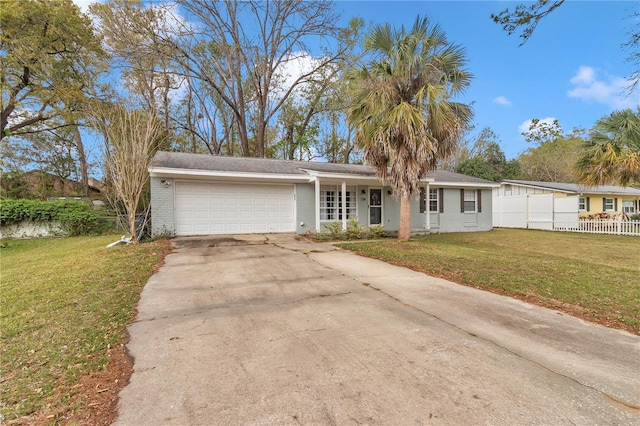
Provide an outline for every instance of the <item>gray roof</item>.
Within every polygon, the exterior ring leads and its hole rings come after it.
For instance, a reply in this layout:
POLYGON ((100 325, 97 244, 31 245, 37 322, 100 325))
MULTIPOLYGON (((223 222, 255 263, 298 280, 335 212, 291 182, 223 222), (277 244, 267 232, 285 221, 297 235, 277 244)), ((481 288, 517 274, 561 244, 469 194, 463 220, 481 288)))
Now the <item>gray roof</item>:
MULTIPOLYGON (((154 156, 151 162, 151 168, 161 168, 212 171, 290 175, 297 175, 304 176, 309 174, 305 170, 323 173, 357 175, 367 177, 376 177, 376 171, 374 167, 365 165, 319 162, 309 161, 309 162, 258 158, 232 157, 161 151, 154 156)), ((433 178, 435 182, 445 183, 488 184, 495 184, 495 182, 446 171, 429 172, 428 177, 433 178)))
POLYGON ((479 178, 444 170, 437 170, 434 172, 430 172, 428 177, 434 177, 434 181, 440 183, 467 183, 471 184, 475 183, 480 184, 492 184, 497 186, 498 183, 491 181, 479 178))
POLYGON ((571 183, 560 183, 536 181, 516 180, 506 180, 502 183, 510 184, 514 184, 526 186, 533 186, 553 190, 576 193, 607 194, 635 195, 640 197, 640 189, 626 187, 607 185, 603 185, 592 187, 571 183))

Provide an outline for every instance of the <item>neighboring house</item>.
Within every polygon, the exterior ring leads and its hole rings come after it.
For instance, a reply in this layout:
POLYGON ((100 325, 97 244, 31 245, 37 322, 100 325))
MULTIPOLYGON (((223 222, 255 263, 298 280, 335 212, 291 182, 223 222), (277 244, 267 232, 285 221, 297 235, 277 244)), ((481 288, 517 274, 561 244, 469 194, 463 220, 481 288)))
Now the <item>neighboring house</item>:
MULTIPOLYGON (((152 235, 193 235, 294 232, 301 234, 323 231, 325 223, 340 222, 345 229, 349 218, 356 218, 362 226, 383 225, 386 231, 397 231, 399 226, 400 200, 394 198, 390 187, 381 184, 372 166, 216 156, 183 153, 157 152, 149 169, 151 179, 152 235)), ((492 229, 491 190, 497 187, 496 183, 450 172, 438 171, 425 178, 420 197, 413 201, 411 217, 412 231, 416 233, 439 232, 484 231, 492 229)))
POLYGON ((616 186, 604 186, 588 187, 576 184, 513 180, 506 180, 501 183, 499 187, 494 189, 493 197, 503 197, 538 194, 553 194, 557 196, 577 196, 579 217, 586 217, 602 213, 618 214, 622 213, 630 215, 640 212, 640 189, 616 186))

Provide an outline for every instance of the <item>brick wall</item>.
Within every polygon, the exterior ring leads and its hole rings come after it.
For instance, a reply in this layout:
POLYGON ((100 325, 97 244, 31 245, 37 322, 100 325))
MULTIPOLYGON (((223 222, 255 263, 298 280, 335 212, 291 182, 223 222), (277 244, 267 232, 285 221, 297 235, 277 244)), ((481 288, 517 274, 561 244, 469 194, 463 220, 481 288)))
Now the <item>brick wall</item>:
POLYGON ((172 236, 175 234, 174 223, 174 211, 175 183, 173 179, 152 177, 150 181, 151 195, 152 236, 172 236), (166 180, 168 188, 165 183, 161 182, 166 180))

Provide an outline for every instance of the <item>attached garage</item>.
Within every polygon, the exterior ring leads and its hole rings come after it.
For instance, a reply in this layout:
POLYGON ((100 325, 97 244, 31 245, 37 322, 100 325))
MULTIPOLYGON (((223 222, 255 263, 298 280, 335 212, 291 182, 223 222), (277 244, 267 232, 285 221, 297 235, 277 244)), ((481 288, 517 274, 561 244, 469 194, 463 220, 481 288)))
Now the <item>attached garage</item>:
POLYGON ((175 235, 198 235, 295 232, 294 192, 294 185, 281 184, 242 184, 226 182, 204 182, 175 180, 175 235))

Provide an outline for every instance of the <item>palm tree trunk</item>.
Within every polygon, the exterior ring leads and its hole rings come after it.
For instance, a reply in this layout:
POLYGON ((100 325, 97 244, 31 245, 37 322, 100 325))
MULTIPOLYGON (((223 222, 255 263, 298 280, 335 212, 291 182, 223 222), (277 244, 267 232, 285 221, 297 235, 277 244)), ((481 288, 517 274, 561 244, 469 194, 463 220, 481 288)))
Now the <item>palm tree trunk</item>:
POLYGON ((407 241, 410 239, 411 229, 411 196, 407 194, 401 197, 400 214, 400 220, 398 236, 398 241, 407 241))

